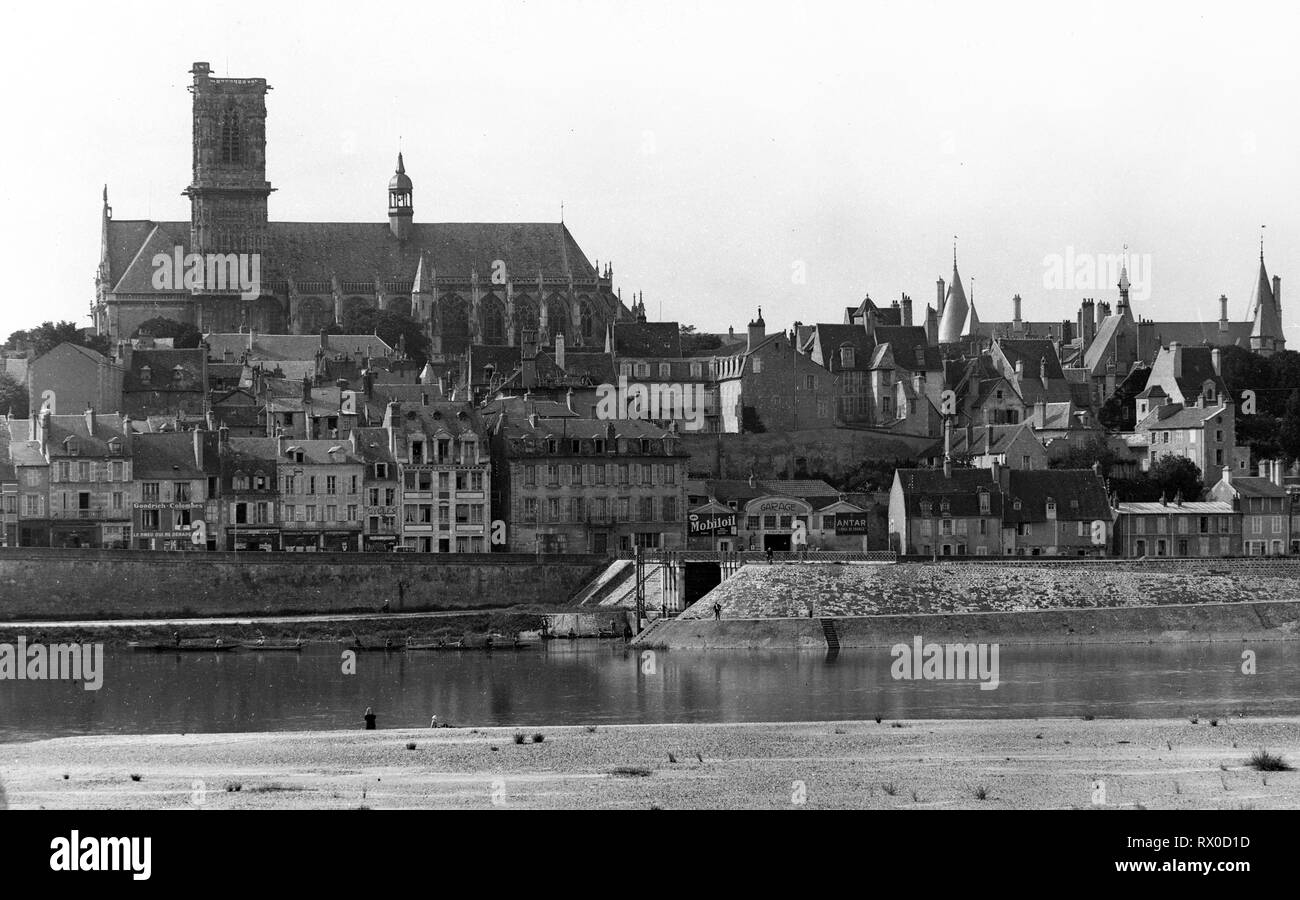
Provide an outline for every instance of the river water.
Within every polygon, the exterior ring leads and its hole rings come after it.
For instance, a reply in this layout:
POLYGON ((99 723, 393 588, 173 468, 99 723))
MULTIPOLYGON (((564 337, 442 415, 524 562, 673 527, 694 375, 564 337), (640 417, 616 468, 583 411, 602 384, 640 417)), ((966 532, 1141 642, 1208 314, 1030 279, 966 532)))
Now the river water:
POLYGON ((427 727, 431 716, 455 725, 559 725, 692 722, 819 721, 858 719, 1045 717, 1063 716, 1134 717, 1300 715, 1300 642, 1001 647, 998 688, 981 691, 978 681, 894 680, 889 650, 844 650, 834 659, 812 651, 658 651, 648 658, 618 642, 554 641, 543 647, 515 652, 357 654, 355 674, 343 674, 343 645, 314 645, 299 654, 257 652, 157 654, 105 649, 103 687, 95 692, 69 682, 0 680, 0 742, 79 734, 223 732, 359 728, 365 707, 373 707, 380 727, 427 727), (1245 649, 1255 652, 1256 674, 1242 674, 1245 649))

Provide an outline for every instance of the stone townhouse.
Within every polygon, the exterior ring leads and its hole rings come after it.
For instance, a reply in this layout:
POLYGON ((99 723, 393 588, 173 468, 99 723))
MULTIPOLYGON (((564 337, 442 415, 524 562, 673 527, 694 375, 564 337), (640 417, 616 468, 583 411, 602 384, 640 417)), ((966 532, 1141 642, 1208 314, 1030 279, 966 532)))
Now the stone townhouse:
POLYGON ((278 465, 281 540, 283 550, 298 552, 361 551, 362 541, 365 467, 362 458, 356 454, 350 441, 337 439, 301 439, 282 436, 275 439, 278 465))
POLYGON ((202 430, 181 433, 137 434, 132 436, 133 489, 131 548, 145 550, 217 550, 221 527, 221 506, 219 492, 221 470, 217 434, 202 430))
POLYGON ((758 317, 749 323, 747 343, 734 355, 717 357, 718 398, 723 433, 783 432, 836 426, 840 378, 797 350, 793 336, 782 333, 767 336, 760 308, 758 317))
POLYGON ((130 546, 132 518, 131 501, 133 494, 132 431, 127 421, 114 415, 99 415, 91 408, 80 415, 52 415, 44 409, 33 418, 34 427, 32 437, 49 464, 49 499, 47 507, 49 546, 61 547, 123 548, 130 546))
POLYGON ((1092 469, 1072 470, 1021 470, 995 466, 1003 495, 1002 510, 1002 546, 1004 555, 1029 556, 1107 556, 1110 542, 1113 516, 1103 481, 1098 471, 1092 469))
POLYGON ((1094 470, 1016 470, 994 463, 990 469, 956 468, 949 463, 938 469, 897 469, 890 496, 889 511, 890 548, 904 555, 945 556, 1036 555, 1105 556, 1111 532, 1112 515, 1101 476, 1094 470))
POLYGON ((1209 499, 1231 503, 1241 518, 1241 552, 1250 556, 1278 556, 1287 554, 1291 546, 1291 500, 1283 483, 1283 464, 1279 461, 1265 461, 1260 462, 1258 476, 1247 476, 1234 472, 1230 466, 1223 466, 1219 480, 1209 490, 1209 499))
POLYGON ((890 495, 888 524, 890 548, 901 555, 942 556, 1002 556, 1002 529, 1003 497, 996 469, 955 468, 948 464, 939 469, 896 469, 890 495))
POLYGON ((507 521, 508 547, 513 552, 566 553, 600 553, 629 552, 638 547, 650 549, 678 549, 685 546, 687 455, 675 433, 643 420, 603 420, 583 417, 543 418, 533 413, 524 417, 503 413, 496 416, 492 429, 496 517, 507 521))
POLYGON ((1232 465, 1235 445, 1235 408, 1221 374, 1221 353, 1218 348, 1185 347, 1176 342, 1159 351, 1144 390, 1136 399, 1136 433, 1145 438, 1147 449, 1146 469, 1168 454, 1189 459, 1199 468, 1207 485, 1214 484, 1223 466, 1232 465))
POLYGON ((1112 545, 1117 555, 1128 558, 1155 558, 1178 557, 1209 558, 1239 556, 1242 549, 1241 515, 1231 502, 1225 500, 1187 501, 1166 499, 1161 501, 1120 503, 1116 506, 1114 541, 1112 545))
POLYGON ((232 437, 227 428, 219 428, 220 489, 223 506, 221 548, 231 551, 277 551, 282 549, 280 523, 278 470, 281 463, 280 441, 274 438, 252 437, 232 437))
POLYGON ((397 463, 400 482, 402 549, 410 552, 481 553, 490 551, 493 471, 489 434, 473 405, 449 401, 407 406, 394 401, 387 404, 383 425, 390 433, 390 451, 397 463))
POLYGON ((395 443, 392 429, 366 427, 352 429, 349 438, 353 453, 360 459, 364 467, 363 491, 364 495, 362 549, 368 551, 393 551, 402 545, 401 475, 394 451, 395 443))

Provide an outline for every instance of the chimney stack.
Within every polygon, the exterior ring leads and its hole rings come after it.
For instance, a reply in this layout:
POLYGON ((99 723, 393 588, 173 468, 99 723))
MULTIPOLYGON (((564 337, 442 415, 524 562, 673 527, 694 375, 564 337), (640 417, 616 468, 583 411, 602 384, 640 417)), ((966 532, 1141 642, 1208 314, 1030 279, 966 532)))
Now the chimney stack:
POLYGON ((913 314, 912 299, 906 294, 902 294, 901 308, 902 324, 905 326, 911 326, 913 323, 913 314))
POLYGON ((1169 349, 1172 359, 1172 371, 1173 377, 1177 378, 1182 377, 1182 344, 1177 341, 1169 343, 1169 349))
POLYGON ((747 350, 752 352, 759 343, 761 343, 765 336, 765 322, 762 316, 761 307, 759 307, 757 319, 749 321, 748 328, 748 335, 747 350))
POLYGON ((942 316, 946 298, 945 289, 945 280, 940 277, 937 281, 937 307, 936 311, 938 316, 942 316))
POLYGON ((1219 327, 1219 331, 1223 332, 1228 330, 1228 301, 1225 294, 1221 294, 1219 301, 1220 308, 1219 327))
POLYGON ((1212 366, 1216 375, 1221 375, 1222 361, 1222 353, 1220 348, 1214 347, 1211 351, 1212 366))
POLYGON ((938 315, 935 309, 927 304, 925 323, 924 324, 927 346, 935 346, 938 344, 938 315))
POLYGON ((555 363, 562 371, 565 370, 565 341, 563 333, 557 333, 555 337, 555 363))
POLYGON ((1021 297, 1018 293, 1013 296, 1013 318, 1014 322, 1019 323, 1022 321, 1022 301, 1021 297))
POLYGON ((91 406, 87 406, 84 416, 88 436, 95 437, 96 416, 95 409, 91 406))

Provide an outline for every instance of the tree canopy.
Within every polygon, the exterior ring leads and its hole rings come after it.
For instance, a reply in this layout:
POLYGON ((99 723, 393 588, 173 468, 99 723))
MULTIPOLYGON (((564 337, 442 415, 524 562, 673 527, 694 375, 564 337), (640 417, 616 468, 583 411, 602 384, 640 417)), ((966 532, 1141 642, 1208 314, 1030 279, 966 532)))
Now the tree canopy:
POLYGON ((68 321, 51 322, 47 321, 32 329, 12 332, 4 345, 5 350, 29 350, 32 358, 41 356, 65 342, 84 346, 106 355, 110 354, 111 348, 108 338, 100 335, 84 333, 74 322, 68 321))

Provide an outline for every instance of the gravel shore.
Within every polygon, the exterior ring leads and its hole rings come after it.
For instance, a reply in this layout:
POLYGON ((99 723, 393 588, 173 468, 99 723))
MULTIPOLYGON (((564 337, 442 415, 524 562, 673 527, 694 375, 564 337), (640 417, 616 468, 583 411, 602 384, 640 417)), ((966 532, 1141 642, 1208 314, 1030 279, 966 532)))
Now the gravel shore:
POLYGON ((1259 772, 1248 761, 1262 747, 1300 765, 1300 718, 1214 720, 969 720, 624 726, 532 728, 454 728, 224 734, 96 736, 0 745, 0 780, 11 808, 505 808, 1090 808, 1300 808, 1300 771, 1259 772))

